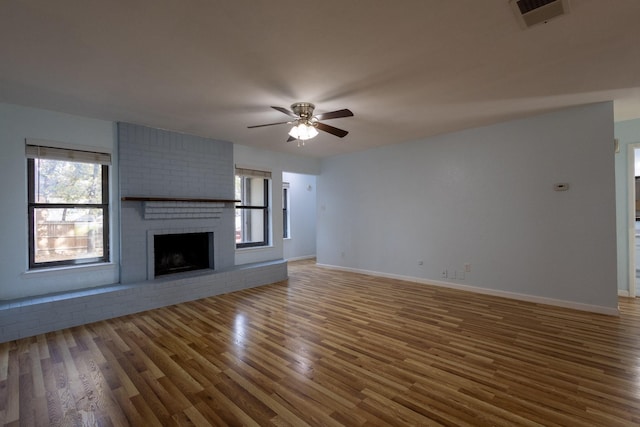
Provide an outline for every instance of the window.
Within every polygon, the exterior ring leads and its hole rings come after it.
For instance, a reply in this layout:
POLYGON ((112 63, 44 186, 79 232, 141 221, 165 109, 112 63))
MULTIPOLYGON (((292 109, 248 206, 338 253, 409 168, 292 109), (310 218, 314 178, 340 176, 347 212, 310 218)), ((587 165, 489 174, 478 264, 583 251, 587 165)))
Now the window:
POLYGON ((289 198, 290 192, 290 187, 289 183, 284 182, 283 185, 282 197, 283 211, 283 238, 291 238, 290 231, 290 202, 289 198))
POLYGON ((236 198, 241 201, 236 207, 236 247, 239 248, 265 246, 269 244, 269 228, 270 222, 269 199, 269 189, 271 174, 270 172, 236 168, 235 184, 236 198))
POLYGON ((29 264, 29 268, 34 268, 63 265, 73 265, 109 261, 109 208, 108 179, 110 154, 56 148, 34 145, 26 145, 28 178, 29 264))

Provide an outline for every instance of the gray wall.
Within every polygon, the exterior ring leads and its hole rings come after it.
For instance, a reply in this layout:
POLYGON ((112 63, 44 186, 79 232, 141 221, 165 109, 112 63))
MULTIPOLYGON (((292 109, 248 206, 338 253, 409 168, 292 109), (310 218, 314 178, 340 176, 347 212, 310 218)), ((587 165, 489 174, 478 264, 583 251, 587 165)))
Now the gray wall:
MULTIPOLYGON (((233 143, 119 122, 118 127, 118 138, 120 161, 120 192, 123 197, 132 196, 189 198, 234 199, 233 143)), ((178 219, 144 220, 143 215, 143 203, 123 201, 121 205, 121 284, 147 280, 147 231, 152 230, 214 228, 214 238, 216 242, 216 269, 225 269, 234 265, 235 248, 234 231, 234 204, 227 204, 220 219, 178 219)))
POLYGON ((617 309, 615 204, 612 102, 569 109, 540 116, 327 159, 322 162, 322 171, 318 179, 318 220, 317 253, 318 263, 355 270, 463 285, 516 297, 533 297, 579 308, 613 312, 617 309), (567 192, 553 192, 553 184, 567 181, 571 187, 567 192), (466 263, 471 264, 471 272, 463 272, 466 263), (449 277, 443 278, 441 272, 446 269, 449 277))

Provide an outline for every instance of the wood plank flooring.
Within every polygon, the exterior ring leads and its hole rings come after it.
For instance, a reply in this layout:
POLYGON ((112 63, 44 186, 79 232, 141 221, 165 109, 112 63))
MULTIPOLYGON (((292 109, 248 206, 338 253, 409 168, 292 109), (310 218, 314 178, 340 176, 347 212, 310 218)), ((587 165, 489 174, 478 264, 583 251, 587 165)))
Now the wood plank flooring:
POLYGON ((226 425, 293 426, 318 425, 326 426, 433 425, 464 426, 628 426, 640 424, 640 303, 633 299, 620 299, 621 317, 612 317, 319 268, 310 261, 290 263, 288 281, 0 344, 0 426, 193 426, 226 425))

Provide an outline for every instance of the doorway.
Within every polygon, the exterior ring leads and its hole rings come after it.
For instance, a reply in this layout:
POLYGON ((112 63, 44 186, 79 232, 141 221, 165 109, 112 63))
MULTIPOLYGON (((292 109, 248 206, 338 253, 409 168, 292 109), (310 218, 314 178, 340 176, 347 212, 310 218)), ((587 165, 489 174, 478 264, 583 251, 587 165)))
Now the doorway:
POLYGON ((630 277, 629 284, 629 297, 636 297, 636 290, 640 288, 640 143, 629 145, 628 179, 629 187, 629 249, 629 273, 630 277))

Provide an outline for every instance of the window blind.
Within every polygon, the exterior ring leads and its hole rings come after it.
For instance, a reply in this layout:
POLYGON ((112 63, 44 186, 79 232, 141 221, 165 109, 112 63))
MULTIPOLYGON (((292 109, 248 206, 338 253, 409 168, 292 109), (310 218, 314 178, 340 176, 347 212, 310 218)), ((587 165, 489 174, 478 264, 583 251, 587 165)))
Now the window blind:
POLYGON ((111 155, 107 153, 94 152, 36 145, 26 144, 26 158, 58 160, 88 163, 96 163, 106 165, 111 165, 111 155))
POLYGON ((236 167, 235 172, 236 175, 248 177, 262 178, 271 179, 272 175, 271 171, 267 171, 251 169, 246 168, 236 167))

